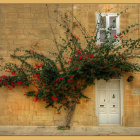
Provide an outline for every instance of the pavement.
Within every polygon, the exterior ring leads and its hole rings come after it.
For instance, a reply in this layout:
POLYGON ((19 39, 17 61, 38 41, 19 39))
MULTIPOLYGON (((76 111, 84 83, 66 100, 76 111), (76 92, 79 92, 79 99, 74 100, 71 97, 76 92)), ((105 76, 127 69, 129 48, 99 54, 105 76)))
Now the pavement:
POLYGON ((71 127, 70 130, 59 130, 58 131, 57 126, 0 126, 0 136, 140 136, 140 127, 119 127, 121 126, 110 127, 102 126, 104 127, 99 126, 93 127, 94 126, 87 127, 83 126, 78 127, 80 126, 71 127))

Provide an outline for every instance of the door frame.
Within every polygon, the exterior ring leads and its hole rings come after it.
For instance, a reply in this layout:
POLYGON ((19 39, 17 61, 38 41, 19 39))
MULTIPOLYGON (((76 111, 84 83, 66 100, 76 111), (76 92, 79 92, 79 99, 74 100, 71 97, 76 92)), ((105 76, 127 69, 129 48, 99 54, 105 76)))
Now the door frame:
MULTIPOLYGON (((114 80, 120 80, 120 112, 121 122, 120 126, 122 126, 123 122, 122 124, 123 110, 123 77, 116 79, 111 78, 114 80)), ((97 99, 97 95, 98 97, 97 92, 97 79, 95 82, 95 92, 94 90, 95 94, 95 102, 96 108, 95 106, 96 110, 96 114, 97 118, 99 118, 98 112, 98 108, 97 105, 98 107, 97 99)), ((99 126, 100 125, 98 121, 98 119, 97 120, 97 125, 99 126)), ((113 126, 115 126, 114 124, 113 126)), ((117 126, 118 126, 118 125, 117 124, 117 126)))

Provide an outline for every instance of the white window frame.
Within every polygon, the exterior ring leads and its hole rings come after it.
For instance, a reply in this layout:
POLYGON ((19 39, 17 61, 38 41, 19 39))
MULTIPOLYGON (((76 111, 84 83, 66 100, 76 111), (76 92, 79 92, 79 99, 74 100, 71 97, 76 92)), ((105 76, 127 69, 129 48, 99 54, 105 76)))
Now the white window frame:
MULTIPOLYGON (((99 29, 98 33, 97 34, 97 44, 101 44, 103 42, 100 42, 100 30, 106 30, 106 32, 109 27, 109 18, 112 16, 116 16, 116 28, 112 28, 112 30, 116 30, 116 34, 119 34, 120 32, 119 16, 117 13, 116 13, 96 13, 96 19, 97 31, 99 29), (100 28, 98 23, 100 23, 100 14, 102 16, 106 16, 106 28, 100 28)), ((117 44, 119 45, 120 44, 120 40, 118 40, 117 44)))

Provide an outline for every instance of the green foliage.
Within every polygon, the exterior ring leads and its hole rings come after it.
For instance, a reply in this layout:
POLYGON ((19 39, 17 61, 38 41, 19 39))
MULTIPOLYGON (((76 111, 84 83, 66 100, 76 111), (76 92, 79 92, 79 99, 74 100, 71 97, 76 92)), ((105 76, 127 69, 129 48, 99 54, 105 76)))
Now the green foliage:
POLYGON ((16 54, 21 50, 17 49, 11 56, 12 58, 21 62, 22 63, 18 65, 13 63, 6 63, 2 70, 9 72, 9 76, 4 75, 0 77, 0 87, 5 86, 10 90, 11 90, 17 86, 22 86, 24 89, 32 85, 36 88, 26 93, 26 96, 33 96, 35 99, 35 101, 42 100, 46 102, 46 108, 53 107, 60 111, 61 108, 64 107, 64 109, 68 108, 71 102, 80 103, 80 98, 90 99, 84 95, 83 90, 88 86, 94 84, 96 79, 98 80, 101 79, 108 80, 116 76, 121 77, 124 73, 129 72, 140 71, 140 67, 135 63, 130 62, 131 58, 138 57, 134 55, 130 55, 137 49, 140 49, 140 38, 135 40, 131 39, 125 40, 123 38, 130 30, 131 28, 135 28, 135 26, 139 26, 137 24, 128 26, 128 28, 120 33, 111 38, 107 35, 111 32, 111 27, 105 32, 106 36, 105 41, 101 44, 97 44, 97 37, 98 29, 94 36, 89 34, 84 27, 78 21, 75 16, 76 21, 79 28, 87 43, 86 47, 82 47, 80 38, 73 34, 73 33, 69 27, 67 18, 63 19, 66 21, 59 25, 65 29, 65 38, 61 37, 62 41, 62 44, 57 44, 57 48, 59 45, 59 49, 58 53, 53 53, 56 59, 55 61, 50 59, 46 56, 32 50, 23 50, 22 55, 16 54), (35 60, 38 62, 34 65, 29 63, 28 60, 35 60), (66 56, 65 52, 69 52, 69 55, 66 56), (118 44, 120 41, 121 38, 121 43, 118 44))
POLYGON ((61 126, 58 126, 57 129, 60 130, 65 130, 67 129, 61 126))

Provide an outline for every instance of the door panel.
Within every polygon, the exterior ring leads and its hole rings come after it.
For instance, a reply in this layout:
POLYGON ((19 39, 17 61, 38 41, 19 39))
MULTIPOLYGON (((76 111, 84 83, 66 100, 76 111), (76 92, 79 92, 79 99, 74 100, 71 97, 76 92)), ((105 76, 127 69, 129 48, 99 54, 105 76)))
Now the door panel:
POLYGON ((119 125, 120 123, 120 115, 118 114, 110 114, 109 117, 109 124, 112 125, 119 125))
POLYGON ((106 82, 105 80, 98 80, 96 84, 98 85, 96 85, 97 105, 97 110, 99 121, 99 125, 120 125, 121 123, 120 114, 121 116, 120 105, 120 80, 114 79, 112 79, 106 82))
POLYGON ((108 117, 106 114, 99 113, 101 114, 99 115, 98 119, 100 123, 100 124, 105 125, 106 125, 106 120, 108 120, 107 116, 108 117))

